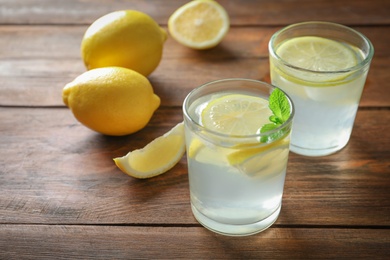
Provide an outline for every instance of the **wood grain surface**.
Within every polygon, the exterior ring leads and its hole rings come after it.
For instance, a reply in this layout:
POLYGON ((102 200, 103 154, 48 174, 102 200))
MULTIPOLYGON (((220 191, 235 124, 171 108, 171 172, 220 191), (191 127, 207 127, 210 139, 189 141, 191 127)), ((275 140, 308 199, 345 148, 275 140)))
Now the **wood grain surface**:
POLYGON ((62 102, 62 88, 85 70, 80 54, 81 39, 88 26, 99 17, 114 10, 135 9, 147 13, 166 29, 169 16, 187 0, 118 0, 114 1, 102 0, 0 0, 0 259, 388 259, 390 252, 390 51, 390 0, 361 1, 357 0, 219 0, 229 13, 231 28, 223 42, 212 50, 200 51, 188 49, 169 37, 164 46, 163 58, 158 68, 148 77, 162 103, 147 126, 139 132, 124 137, 111 137, 96 133, 80 124, 62 102), (371 40, 375 48, 375 54, 361 100, 350 142, 343 150, 330 156, 315 158, 305 157, 290 153, 281 214, 275 224, 265 232, 249 237, 228 237, 212 233, 199 225, 192 215, 190 207, 186 156, 172 169, 165 174, 151 179, 139 180, 123 174, 115 165, 112 159, 144 146, 183 120, 181 105, 188 92, 207 81, 230 77, 252 78, 269 82, 268 40, 277 30, 292 23, 311 20, 330 21, 345 24, 361 32, 371 40))

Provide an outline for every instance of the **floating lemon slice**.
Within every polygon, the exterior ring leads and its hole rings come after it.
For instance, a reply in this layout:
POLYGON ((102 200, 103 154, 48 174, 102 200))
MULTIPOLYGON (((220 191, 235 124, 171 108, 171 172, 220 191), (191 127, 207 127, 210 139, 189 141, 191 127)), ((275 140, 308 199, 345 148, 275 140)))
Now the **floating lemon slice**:
POLYGON ((297 71, 287 67, 284 72, 290 75, 289 79, 293 81, 299 81, 299 79, 316 82, 328 82, 330 86, 332 81, 340 80, 349 75, 342 71, 353 67, 359 63, 358 55, 352 46, 333 40, 315 36, 304 36, 290 39, 282 43, 277 47, 276 52, 278 56, 288 63, 297 68, 301 68, 312 72, 308 72, 302 71, 298 73, 297 71), (320 72, 314 74, 313 72, 320 72))
POLYGON ((258 177, 271 177, 282 173, 286 168, 287 163, 287 159, 289 152, 288 146, 278 146, 254 156, 249 157, 243 162, 234 166, 242 172, 249 176, 258 177))
POLYGON ((232 165, 238 165, 243 163, 249 159, 259 155, 263 156, 267 150, 269 151, 278 149, 283 148, 288 148, 289 143, 289 139, 284 138, 269 144, 264 144, 263 146, 251 148, 244 148, 231 153, 227 156, 228 162, 232 165))
POLYGON ((184 128, 183 123, 179 123, 167 133, 157 138, 143 148, 129 152, 127 155, 118 158, 114 158, 115 164, 125 173, 136 178, 150 178, 161 174, 167 171, 177 164, 185 152, 184 128))
POLYGON ((268 101, 262 98, 241 94, 231 94, 216 99, 208 103, 208 104, 202 112, 201 117, 203 125, 210 130, 223 134, 239 136, 251 135, 255 135, 261 127, 269 122, 269 118, 272 114, 271 110, 268 107, 268 101))
POLYGON ((196 49, 207 49, 215 46, 220 43, 228 31, 230 26, 228 14, 222 6, 216 2, 211 0, 194 0, 182 6, 171 15, 168 22, 168 29, 172 37, 180 43, 188 47, 196 49))
POLYGON ((204 143, 197 138, 193 138, 191 141, 187 152, 187 156, 190 158, 195 158, 199 151, 205 147, 204 143))
POLYGON ((354 51, 349 46, 336 41, 320 37, 312 36, 306 36, 304 37, 299 37, 288 40, 280 45, 277 50, 277 54, 284 60, 294 66, 310 70, 323 72, 343 70, 355 66, 357 63, 357 58, 354 51))

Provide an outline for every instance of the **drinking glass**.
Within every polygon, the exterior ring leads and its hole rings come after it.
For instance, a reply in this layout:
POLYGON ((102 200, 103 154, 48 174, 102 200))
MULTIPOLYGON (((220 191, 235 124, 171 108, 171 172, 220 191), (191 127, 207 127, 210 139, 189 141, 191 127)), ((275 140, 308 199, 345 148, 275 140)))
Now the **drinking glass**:
POLYGON ((269 123, 269 112, 260 112, 268 110, 268 100, 271 92, 275 90, 274 86, 263 82, 247 79, 222 79, 205 84, 191 91, 184 101, 183 107, 190 193, 192 212, 195 217, 204 227, 221 234, 233 236, 241 236, 250 235, 266 229, 274 223, 278 217, 280 212, 289 151, 290 136, 294 113, 292 101, 287 97, 290 114, 288 120, 275 129, 264 133, 254 130, 265 123, 269 123), (245 116, 235 112, 244 110, 245 116), (235 132, 228 128, 234 126, 235 132), (251 132, 246 130, 252 128, 251 132), (232 120, 228 122, 222 120, 232 120))
POLYGON ((294 128, 291 139, 291 151, 305 156, 321 156, 334 153, 345 147, 349 140, 363 89, 374 51, 372 44, 365 36, 357 31, 342 25, 326 22, 305 22, 288 26, 275 33, 271 38, 269 44, 271 83, 284 90, 293 100, 296 111, 294 122, 294 128))

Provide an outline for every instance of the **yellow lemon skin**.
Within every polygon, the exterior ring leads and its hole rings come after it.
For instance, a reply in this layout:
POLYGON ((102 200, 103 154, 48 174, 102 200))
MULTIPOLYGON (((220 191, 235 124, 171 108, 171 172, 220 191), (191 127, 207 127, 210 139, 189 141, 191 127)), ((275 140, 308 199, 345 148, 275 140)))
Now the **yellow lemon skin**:
POLYGON ((141 179, 150 178, 165 173, 178 163, 185 152, 184 124, 182 121, 162 136, 158 137, 144 147, 144 148, 131 151, 126 155, 122 157, 114 158, 115 163, 119 169, 130 176, 141 179))
POLYGON ((159 64, 162 57, 164 43, 168 37, 166 31, 157 24, 151 17, 144 13, 133 10, 122 10, 110 13, 103 16, 91 24, 84 34, 81 45, 81 50, 82 58, 88 70, 103 67, 116 66, 128 68, 137 71, 146 77, 153 72, 159 64))
POLYGON ((160 104, 160 98, 154 94, 152 86, 147 78, 135 71, 120 67, 108 67, 90 70, 82 74, 64 87, 62 94, 63 101, 71 110, 78 121, 89 128, 97 132, 107 135, 118 136, 127 135, 140 130, 146 126, 153 114, 160 104))

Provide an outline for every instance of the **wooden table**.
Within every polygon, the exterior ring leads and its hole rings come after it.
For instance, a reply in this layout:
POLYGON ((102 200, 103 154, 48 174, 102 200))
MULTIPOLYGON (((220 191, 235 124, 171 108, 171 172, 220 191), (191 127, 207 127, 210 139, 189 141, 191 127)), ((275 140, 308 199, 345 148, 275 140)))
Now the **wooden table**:
POLYGON ((170 37, 165 44, 163 59, 158 68, 148 77, 163 102, 146 128, 132 135, 121 137, 109 137, 98 134, 82 126, 62 102, 61 92, 64 85, 85 71, 79 52, 81 39, 88 26, 97 18, 111 11, 123 9, 135 9, 147 13, 166 29, 168 17, 186 0, 124 1, 94 0, 0 0, 0 259, 137 259, 141 258, 228 259, 318 259, 323 258, 390 259, 390 51, 390 0, 319 0, 315 1, 295 0, 250 0, 244 1, 218 0, 230 14, 231 28, 226 38, 218 47, 205 51, 196 51, 181 46, 170 37), (263 233, 248 237, 227 237, 215 234, 200 226, 193 217, 190 208, 186 158, 164 175, 146 180, 134 179, 122 173, 114 164, 112 158, 124 155, 130 150, 142 147, 182 120, 181 104, 189 91, 207 81, 230 77, 241 77, 269 81, 269 66, 267 44, 272 34, 280 28, 292 23, 311 20, 324 20, 345 24, 365 34, 375 46, 375 54, 361 101, 351 139, 347 147, 334 155, 318 158, 312 158, 291 154, 289 162, 281 215, 275 224, 263 233))

